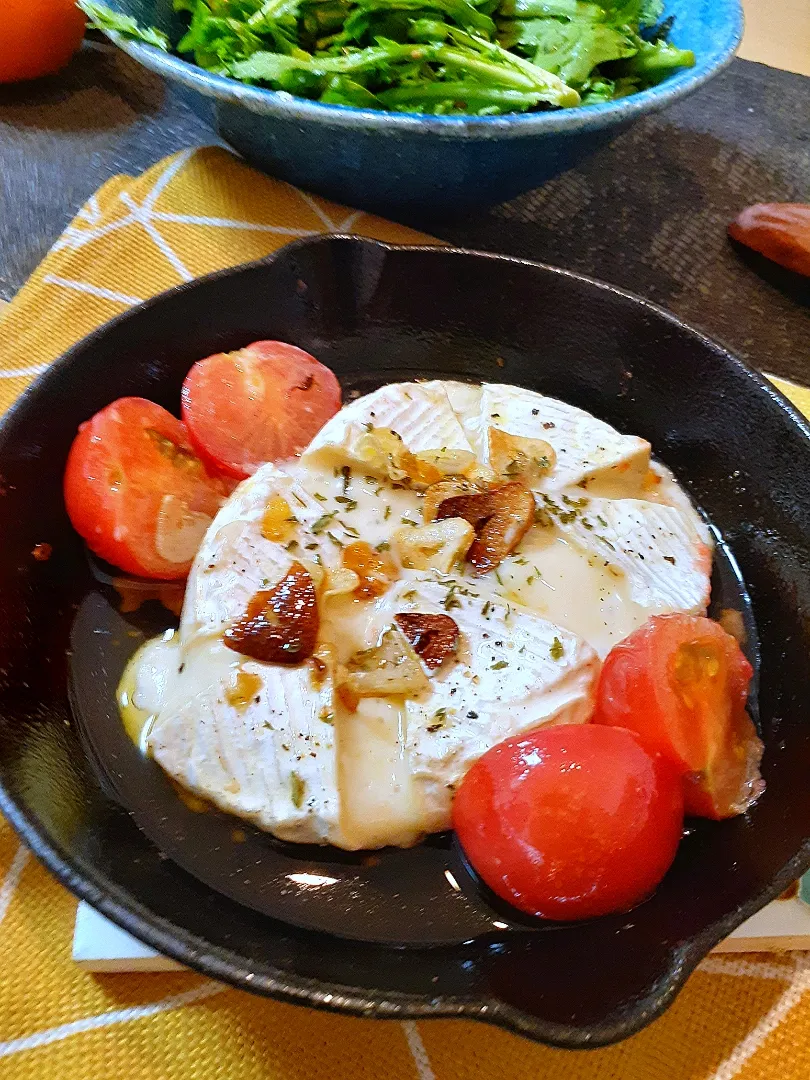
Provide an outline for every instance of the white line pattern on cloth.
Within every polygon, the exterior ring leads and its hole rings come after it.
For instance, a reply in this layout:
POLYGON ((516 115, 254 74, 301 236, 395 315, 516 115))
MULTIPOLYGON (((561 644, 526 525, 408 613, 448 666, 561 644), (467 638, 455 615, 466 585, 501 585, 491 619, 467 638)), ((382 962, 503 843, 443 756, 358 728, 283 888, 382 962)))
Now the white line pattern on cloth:
POLYGON ((20 843, 13 858, 0 888, 0 924, 4 920, 26 864, 30 856, 30 852, 24 844, 20 843))
MULTIPOLYGON (((83 293, 129 306, 133 306, 142 303, 142 299, 77 280, 63 278, 52 274, 43 276, 43 283, 52 284, 83 293)), ((48 365, 42 365, 38 370, 42 370, 48 365)), ((0 375, 6 374, 0 371, 0 375)))
POLYGON ((170 264, 182 281, 187 282, 192 281, 194 277, 154 225, 151 216, 150 195, 142 206, 137 205, 127 192, 121 192, 119 197, 122 202, 132 213, 134 220, 141 224, 158 249, 170 264))
POLYGON ((362 211, 352 211, 336 228, 337 232, 343 233, 349 230, 356 222, 362 214, 362 211))
POLYGON ((316 200, 312 198, 305 192, 297 189, 293 189, 305 203, 316 215, 323 223, 328 231, 332 232, 336 231, 335 223, 331 220, 325 211, 316 200))
POLYGON ((418 1028, 414 1021, 401 1021, 408 1045, 420 1080, 437 1080, 433 1070, 418 1028))
POLYGON ((94 241, 120 229, 135 223, 134 217, 130 213, 124 217, 110 222, 103 226, 84 230, 79 230, 72 227, 61 236, 52 247, 51 252, 57 252, 66 248, 75 251, 94 241))
POLYGON ((772 1008, 767 1012, 727 1057, 713 1075, 711 1080, 733 1080, 741 1070, 800 1001, 804 994, 810 987, 810 955, 804 953, 792 966, 792 976, 788 985, 772 1008))
POLYGON ((34 365, 29 367, 13 370, 0 370, 0 379, 8 379, 20 377, 30 377, 38 375, 45 371, 49 365, 47 364, 34 365))
POLYGON ((85 205, 77 212, 77 216, 93 224, 97 223, 101 215, 101 209, 98 202, 97 195, 92 194, 85 205))
POLYGON ((185 224, 263 232, 290 237, 300 237, 322 235, 318 230, 308 230, 265 224, 260 224, 247 221, 215 217, 210 217, 154 211, 150 215, 152 220, 172 223, 185 224))
POLYGON ((157 200, 171 180, 182 170, 199 148, 191 147, 178 154, 176 158, 170 162, 149 193, 143 203, 143 208, 152 211, 157 200))
POLYGON ((148 1005, 132 1007, 99 1014, 83 1019, 71 1022, 15 1039, 0 1042, 0 1059, 25 1051, 36 1049, 81 1033, 118 1024, 144 1019, 204 1000, 224 991, 227 987, 219 983, 208 982, 189 991, 168 997, 148 1005))
POLYGON ((726 958, 721 956, 709 956, 698 966, 697 971, 705 974, 739 976, 789 981, 793 977, 794 969, 790 964, 780 965, 768 962, 726 958))

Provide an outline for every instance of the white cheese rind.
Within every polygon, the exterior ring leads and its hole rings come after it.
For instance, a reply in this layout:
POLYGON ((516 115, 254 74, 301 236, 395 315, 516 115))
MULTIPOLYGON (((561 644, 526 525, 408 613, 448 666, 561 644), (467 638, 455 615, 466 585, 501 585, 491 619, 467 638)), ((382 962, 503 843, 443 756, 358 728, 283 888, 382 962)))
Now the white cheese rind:
POLYGON ((484 585, 456 578, 458 588, 452 588, 453 578, 435 575, 397 584, 389 599, 390 608, 439 614, 447 610, 448 597, 452 597, 449 613, 460 630, 459 661, 448 661, 431 674, 432 693, 425 698, 406 702, 408 752, 410 759, 414 797, 420 801, 425 833, 449 828, 453 793, 472 764, 490 748, 507 738, 549 723, 581 723, 591 718, 601 661, 589 644, 520 606, 510 605, 484 585))
MULTIPOLYGON (((283 496, 304 528, 309 530, 322 512, 320 505, 299 482, 274 465, 265 465, 239 486, 220 510, 208 530, 194 562, 187 586, 180 629, 184 645, 197 635, 219 634, 244 612, 251 597, 259 590, 277 582, 287 573, 295 557, 282 544, 266 540, 261 531, 262 519, 270 498, 277 494, 283 496)), ((304 552, 310 559, 313 552, 304 552)))
POLYGON ((650 486, 649 445, 559 401, 513 387, 435 381, 388 386, 349 404, 325 426, 299 461, 265 466, 239 487, 211 524, 194 563, 181 622, 179 652, 184 665, 148 737, 148 749, 166 771, 188 789, 286 840, 354 847, 415 843, 423 834, 449 827, 453 792, 473 762, 502 739, 546 723, 583 722, 591 715, 600 660, 614 640, 606 626, 614 613, 627 634, 655 610, 704 611, 708 598, 712 543, 705 526, 675 483, 656 465, 659 484, 650 486), (445 613, 456 619, 461 634, 458 658, 428 673, 431 691, 414 700, 365 699, 356 713, 348 715, 327 681, 316 687, 309 665, 293 668, 250 661, 224 646, 221 635, 245 611, 252 595, 279 582, 295 559, 311 569, 314 577, 340 565, 343 547, 356 539, 387 544, 396 531, 421 522, 420 494, 365 475, 357 447, 370 426, 395 429, 409 451, 472 449, 486 465, 489 427, 552 443, 558 462, 534 489, 538 505, 550 498, 558 509, 552 530, 535 524, 498 576, 444 575, 403 569, 394 585, 376 601, 358 603, 346 598, 320 602, 322 638, 333 644, 342 663, 356 650, 375 646, 398 612, 445 613), (295 520, 284 542, 267 541, 261 522, 270 499, 283 495, 295 520), (558 599, 565 588, 590 590, 601 628, 558 599), (229 704, 228 689, 239 671, 260 677, 262 689, 248 702, 229 704), (353 467, 348 488, 340 466, 353 467))
POLYGON ((482 456, 487 452, 486 430, 493 426, 514 435, 547 441, 556 453, 556 464, 539 485, 539 490, 553 492, 568 487, 599 482, 615 484, 619 494, 637 495, 649 469, 651 444, 641 438, 625 435, 586 412, 559 400, 508 385, 489 384, 484 387, 475 428, 479 433, 477 445, 482 456))
POLYGON ((676 507, 632 499, 613 500, 592 498, 570 523, 557 520, 557 527, 584 551, 620 570, 627 580, 633 601, 648 610, 649 614, 676 611, 704 615, 709 601, 712 551, 690 515, 676 507))
POLYGON ((334 724, 321 717, 333 718, 332 689, 327 680, 320 689, 313 685, 310 666, 284 667, 241 658, 215 638, 188 647, 182 654, 183 670, 149 734, 147 748, 157 762, 187 789, 283 839, 300 842, 341 844, 334 724), (259 677, 262 686, 246 705, 230 705, 225 692, 239 671, 259 677))
POLYGON ((320 430, 302 456, 303 464, 316 458, 333 457, 362 468, 364 458, 357 451, 358 444, 370 426, 394 430, 412 453, 444 448, 470 451, 471 447, 457 416, 450 404, 444 384, 433 382, 389 385, 348 404, 320 430))

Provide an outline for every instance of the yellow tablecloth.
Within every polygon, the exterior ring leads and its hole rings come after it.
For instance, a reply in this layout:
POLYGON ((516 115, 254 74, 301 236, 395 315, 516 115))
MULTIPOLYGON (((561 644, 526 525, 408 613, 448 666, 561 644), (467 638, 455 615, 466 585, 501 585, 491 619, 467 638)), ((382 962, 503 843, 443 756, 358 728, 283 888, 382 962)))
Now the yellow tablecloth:
MULTIPOLYGON (((76 902, 30 857, 7 826, 0 822, 0 1080, 53 1077, 69 1080, 498 1080, 733 1080, 805 1080, 810 1055, 810 957, 712 957, 701 966, 667 1015, 619 1047, 572 1054, 537 1046, 495 1029, 466 1022, 439 1021, 401 1024, 339 1017, 254 998, 188 973, 90 976, 71 963, 71 942, 76 902)), ((401 227, 315 199, 255 173, 220 148, 182 153, 156 165, 140 178, 115 177, 81 211, 0 319, 0 408, 6 408, 36 374, 77 339, 141 299, 199 275, 268 254, 292 238, 332 231, 352 231, 386 240, 418 242, 424 238, 401 227)), ((782 388, 810 414, 810 393, 787 384, 782 388)))

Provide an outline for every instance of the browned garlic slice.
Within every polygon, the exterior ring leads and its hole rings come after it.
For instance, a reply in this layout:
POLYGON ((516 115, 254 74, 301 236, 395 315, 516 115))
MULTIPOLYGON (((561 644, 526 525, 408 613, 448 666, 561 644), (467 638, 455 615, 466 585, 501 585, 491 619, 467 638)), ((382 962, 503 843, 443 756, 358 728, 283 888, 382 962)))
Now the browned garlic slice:
POLYGON ((455 496, 443 501, 438 510, 440 520, 457 520, 460 516, 475 527, 475 540, 468 549, 467 558, 473 565, 478 576, 497 568, 503 558, 515 549, 533 522, 536 508, 534 496, 530 490, 519 482, 510 482, 502 487, 478 494, 455 496))
POLYGON ((249 600, 245 614, 224 632, 223 641, 228 648, 262 662, 295 665, 309 658, 315 650, 320 622, 317 601, 316 588, 310 575, 301 563, 294 561, 287 574, 273 588, 260 590, 249 600))
POLYGON ((481 489, 467 478, 457 477, 450 479, 446 479, 432 485, 425 490, 422 506, 423 521, 428 524, 436 519, 438 508, 443 501, 452 497, 462 495, 470 495, 478 493, 481 489))
POLYGON ((437 668, 449 658, 456 657, 459 640, 459 626, 451 617, 442 614, 400 613, 395 616, 395 623, 428 669, 432 671, 437 668))

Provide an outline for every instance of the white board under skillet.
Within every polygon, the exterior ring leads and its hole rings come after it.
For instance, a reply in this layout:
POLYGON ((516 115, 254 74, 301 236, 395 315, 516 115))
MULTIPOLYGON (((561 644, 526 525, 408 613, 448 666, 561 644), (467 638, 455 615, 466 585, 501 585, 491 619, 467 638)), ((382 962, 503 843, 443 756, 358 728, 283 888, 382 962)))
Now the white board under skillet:
MULTIPOLYGON (((98 972, 162 972, 181 969, 181 965, 138 941, 81 901, 77 910, 72 953, 74 961, 86 970, 98 972)), ((802 882, 802 891, 771 903, 744 923, 715 948, 715 952, 773 952, 810 949, 810 874, 802 882)))

